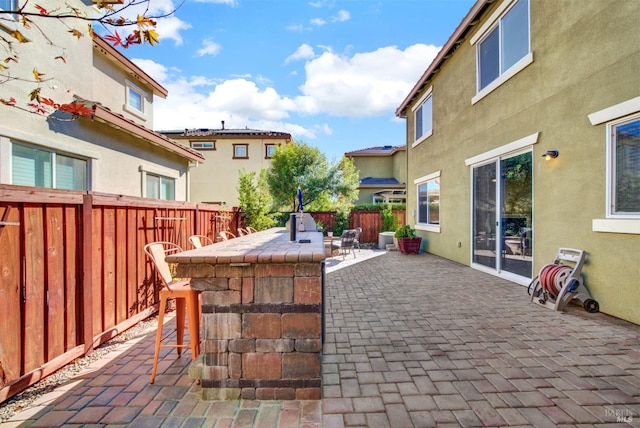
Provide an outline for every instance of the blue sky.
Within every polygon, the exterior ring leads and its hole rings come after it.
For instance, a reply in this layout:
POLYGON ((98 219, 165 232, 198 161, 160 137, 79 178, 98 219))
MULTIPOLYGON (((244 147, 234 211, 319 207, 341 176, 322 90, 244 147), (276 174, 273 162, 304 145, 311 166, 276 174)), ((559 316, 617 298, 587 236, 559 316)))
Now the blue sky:
MULTIPOLYGON (((133 47, 124 53, 169 90, 167 99, 156 99, 154 106, 154 129, 219 128, 223 119, 227 128, 247 128, 290 132, 296 140, 301 140, 319 148, 332 160, 346 152, 379 145, 400 145, 405 143, 405 120, 394 117, 396 109, 474 3, 468 0, 187 0, 173 16, 158 21, 160 44, 154 47, 133 47)), ((174 9, 180 3, 175 0, 151 0, 152 13, 160 14, 174 9)))

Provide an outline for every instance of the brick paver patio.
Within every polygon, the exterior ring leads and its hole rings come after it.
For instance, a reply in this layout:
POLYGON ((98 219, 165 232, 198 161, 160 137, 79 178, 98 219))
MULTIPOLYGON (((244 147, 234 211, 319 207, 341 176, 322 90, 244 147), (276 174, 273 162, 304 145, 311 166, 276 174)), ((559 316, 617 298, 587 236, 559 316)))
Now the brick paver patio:
POLYGON ((512 426, 550 427, 565 426, 640 426, 640 327, 602 314, 590 314, 574 305, 564 314, 530 303, 524 287, 431 255, 405 255, 390 253, 328 273, 326 296, 326 340, 323 359, 323 399, 319 401, 201 401, 198 395, 199 389, 187 376, 188 354, 178 359, 169 349, 163 355, 155 385, 148 384, 153 348, 153 333, 127 346, 67 385, 40 399, 37 405, 14 417, 6 426, 255 427, 316 427, 367 426, 371 427, 512 426))

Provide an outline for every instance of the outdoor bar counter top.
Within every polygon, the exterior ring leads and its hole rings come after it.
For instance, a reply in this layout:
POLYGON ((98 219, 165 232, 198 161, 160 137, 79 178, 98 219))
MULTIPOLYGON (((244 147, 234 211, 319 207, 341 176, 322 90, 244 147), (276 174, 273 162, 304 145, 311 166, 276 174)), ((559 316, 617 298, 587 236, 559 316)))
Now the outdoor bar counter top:
POLYGON ((170 263, 177 263, 177 276, 191 278, 191 287, 201 291, 200 301, 202 310, 200 355, 189 367, 190 378, 200 381, 203 399, 217 400, 254 399, 319 399, 321 394, 321 362, 323 311, 323 284, 325 251, 322 232, 297 232, 295 241, 291 241, 290 232, 284 228, 274 228, 171 255, 166 260, 170 263))

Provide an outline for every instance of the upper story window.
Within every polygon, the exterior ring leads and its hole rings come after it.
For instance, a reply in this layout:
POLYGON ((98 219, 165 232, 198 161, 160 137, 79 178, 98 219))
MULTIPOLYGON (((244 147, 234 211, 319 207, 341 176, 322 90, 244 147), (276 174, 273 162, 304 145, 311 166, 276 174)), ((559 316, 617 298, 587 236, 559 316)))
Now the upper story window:
POLYGON ((215 141, 207 141, 205 142, 192 142, 191 144, 194 149, 210 150, 214 150, 216 149, 215 145, 215 141))
POLYGON ((433 128, 432 111, 432 88, 429 88, 419 101, 416 104, 413 109, 414 115, 415 133, 413 145, 419 144, 422 141, 432 135, 433 128))
POLYGON ((75 190, 88 190, 88 168, 89 164, 87 160, 24 144, 13 142, 11 146, 12 178, 12 184, 48 188, 75 190))
POLYGON ((640 114, 609 124, 609 138, 608 147, 610 163, 609 167, 610 173, 608 190, 609 210, 608 216, 640 218, 640 114))
POLYGON ((126 81, 125 88, 126 86, 125 103, 125 110, 142 116, 145 115, 145 100, 147 96, 147 93, 139 87, 128 81, 126 81))
POLYGON ((530 49, 529 0, 505 0, 479 29, 469 42, 476 46, 477 66, 477 93, 472 100, 474 104, 534 61, 530 49))
POLYGON ((267 159, 271 159, 274 155, 276 151, 277 147, 277 145, 275 144, 266 144, 265 147, 265 158, 267 159))
POLYGON ((175 179, 155 174, 151 174, 147 172, 145 175, 146 193, 145 197, 154 199, 175 200, 175 179))
POLYGON ((236 159, 248 159, 248 144, 233 144, 233 154, 234 152, 233 158, 236 159))
MULTIPOLYGON (((17 0, 0 0, 0 10, 9 11, 14 11, 18 9, 17 0)), ((15 19, 17 15, 5 15, 6 19, 7 18, 11 17, 15 19)), ((1 25, 1 21, 0 19, 0 23, 1 25)))

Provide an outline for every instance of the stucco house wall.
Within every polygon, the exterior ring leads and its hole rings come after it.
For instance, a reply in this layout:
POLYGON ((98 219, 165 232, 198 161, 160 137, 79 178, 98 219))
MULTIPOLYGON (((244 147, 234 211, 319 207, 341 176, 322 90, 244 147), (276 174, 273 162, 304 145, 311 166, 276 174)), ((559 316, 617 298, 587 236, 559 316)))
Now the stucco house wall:
POLYGON ((359 189, 359 197, 355 204, 372 204, 375 193, 384 190, 405 190, 406 178, 406 151, 404 146, 377 146, 358 150, 345 153, 345 156, 351 159, 354 163, 359 175, 360 184, 359 189))
POLYGON ((411 208, 417 205, 417 190, 414 179, 440 172, 440 231, 418 231, 426 241, 425 250, 467 265, 471 264, 472 240, 471 231, 472 171, 469 162, 497 151, 503 153, 531 150, 533 163, 533 276, 543 265, 551 262, 559 247, 586 249, 588 262, 583 271, 586 285, 603 312, 640 324, 640 289, 638 283, 640 268, 637 259, 640 249, 640 217, 617 221, 606 219, 607 171, 607 123, 592 125, 589 115, 622 103, 637 105, 624 113, 640 112, 640 42, 636 28, 640 18, 640 4, 632 0, 622 0, 617 2, 530 0, 530 38, 532 62, 485 96, 478 100, 476 88, 476 46, 470 42, 476 33, 505 2, 477 2, 427 72, 396 112, 407 120, 408 179, 407 221, 417 224, 411 208), (432 91, 433 113, 433 134, 415 146, 412 108, 430 87, 432 91), (545 161, 541 156, 546 150, 559 150, 559 158, 545 161), (620 233, 603 232, 595 224, 609 224, 620 233))
MULTIPOLYGON (((14 142, 25 144, 41 149, 82 159, 88 162, 89 190, 133 196, 145 196, 145 173, 155 174, 175 180, 175 200, 187 200, 189 185, 188 175, 189 167, 203 160, 202 156, 151 131, 153 114, 152 103, 153 95, 166 96, 166 90, 105 41, 99 38, 93 39, 87 35, 77 39, 68 33, 68 27, 55 20, 38 20, 38 24, 49 38, 64 47, 66 63, 53 58, 63 52, 53 47, 36 30, 25 30, 16 23, 0 23, 0 33, 20 28, 32 42, 19 45, 21 60, 10 68, 11 74, 29 77, 35 67, 51 81, 42 89, 42 96, 50 97, 61 103, 72 102, 76 96, 95 112, 92 118, 81 117, 74 120, 59 120, 0 105, 0 183, 12 184, 12 146, 14 142), (145 118, 124 110, 126 80, 149 92, 145 118)), ((25 99, 35 85, 17 80, 12 80, 0 84, 3 98, 25 99)), ((90 3, 76 0, 68 3, 90 15, 94 12, 90 3)), ((38 3, 44 8, 52 10, 60 6, 58 1, 46 0, 38 3)), ((86 24, 69 21, 71 25, 77 25, 86 31, 86 24)))

